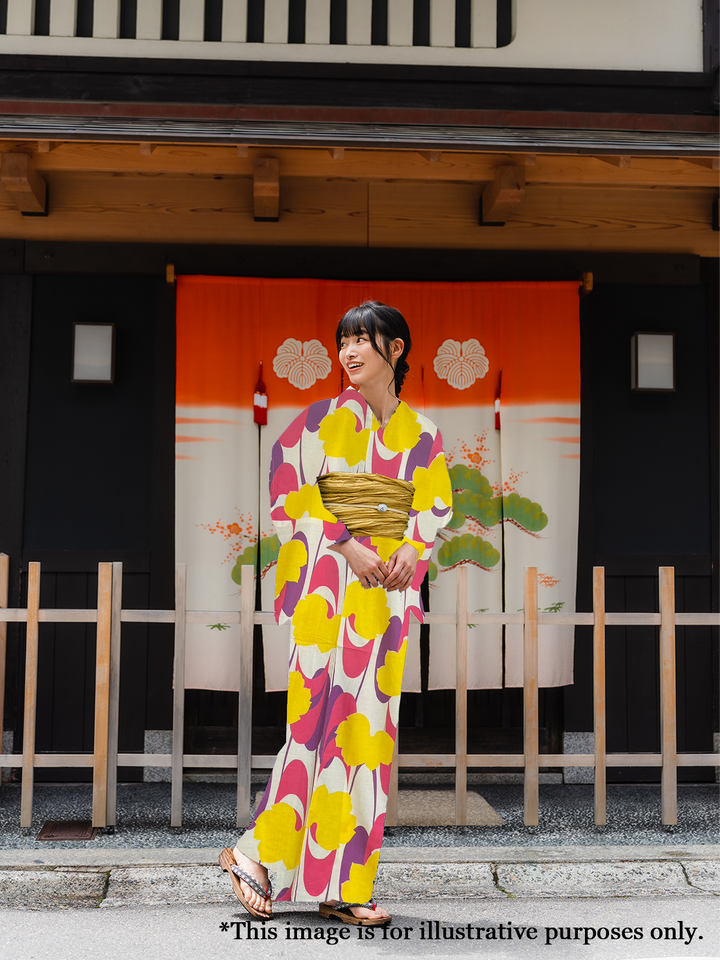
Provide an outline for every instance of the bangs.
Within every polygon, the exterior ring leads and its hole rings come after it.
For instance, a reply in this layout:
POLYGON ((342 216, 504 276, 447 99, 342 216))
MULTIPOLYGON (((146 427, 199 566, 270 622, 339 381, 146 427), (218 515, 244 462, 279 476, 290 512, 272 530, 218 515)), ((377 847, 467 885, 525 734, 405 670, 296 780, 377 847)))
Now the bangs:
POLYGON ((386 326, 373 309, 375 302, 366 302, 349 310, 340 320, 336 329, 336 346, 339 352, 342 337, 357 336, 363 333, 367 334, 377 352, 383 355, 377 344, 378 335, 382 337, 387 337, 386 326))

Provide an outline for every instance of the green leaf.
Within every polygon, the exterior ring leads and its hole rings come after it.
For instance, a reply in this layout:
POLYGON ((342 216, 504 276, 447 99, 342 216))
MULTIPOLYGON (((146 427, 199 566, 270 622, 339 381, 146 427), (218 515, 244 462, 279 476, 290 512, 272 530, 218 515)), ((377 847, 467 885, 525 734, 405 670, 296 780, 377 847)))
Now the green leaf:
POLYGON ((548 517, 543 511, 540 504, 532 502, 527 498, 521 497, 516 493, 512 493, 502 498, 503 518, 515 521, 518 525, 531 532, 538 532, 546 527, 548 523, 548 517))
POLYGON ((463 562, 471 562, 486 568, 495 566, 499 562, 500 556, 499 552, 491 543, 471 534, 467 533, 461 536, 457 536, 444 543, 438 553, 438 563, 444 567, 451 567, 463 562))

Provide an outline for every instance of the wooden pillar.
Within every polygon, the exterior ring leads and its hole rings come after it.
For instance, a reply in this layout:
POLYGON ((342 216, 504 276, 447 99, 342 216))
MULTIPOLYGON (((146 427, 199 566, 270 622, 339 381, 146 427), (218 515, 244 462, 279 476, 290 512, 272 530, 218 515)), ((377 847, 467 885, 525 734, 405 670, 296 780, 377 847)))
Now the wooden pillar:
POLYGON ((523 656, 524 716, 524 821, 527 826, 537 826, 539 821, 539 724, 538 701, 538 616, 537 567, 526 567, 524 573, 524 611, 523 656))
POLYGON ((254 567, 247 564, 241 567, 240 663, 238 717, 239 721, 237 779, 237 827, 246 827, 250 821, 252 745, 252 695, 255 586, 254 567))
POLYGON ((467 571, 465 566, 460 566, 457 571, 456 614, 456 677, 455 724, 456 810, 456 825, 467 825, 467 738, 468 734, 467 719, 467 658, 468 612, 467 571))
POLYGON ((676 721, 675 604, 674 567, 660 567, 659 572, 659 583, 661 623, 660 637, 661 735, 662 769, 661 782, 662 821, 663 825, 677 825, 677 738, 676 721))
POLYGON ((187 565, 179 562, 176 566, 175 602, 175 623, 173 705, 173 725, 171 775, 171 827, 180 827, 182 823, 182 807, 184 731, 185 679, 185 659, 186 647, 187 565))
POLYGON ((36 720, 37 706, 38 634, 38 620, 40 585, 40 563, 30 562, 28 572, 27 623, 26 638, 24 710, 21 801, 21 828, 25 831, 29 831, 32 825, 36 720))
MULTIPOLYGON (((7 624, 4 620, 0 625, 0 755, 3 751, 5 682, 6 674, 6 653, 7 624)), ((8 605, 9 583, 9 558, 7 554, 0 552, 0 608, 5 609, 8 605)), ((2 781, 2 770, 0 765, 0 784, 2 781)))
POLYGON ((92 826, 101 828, 107 826, 107 796, 110 672, 110 657, 112 610, 112 563, 99 563, 98 568, 97 624, 96 641, 95 697, 94 748, 93 783, 93 803, 92 826))
POLYGON ((605 685, 606 681, 605 668, 605 579, 603 567, 593 567, 593 607, 594 615, 593 638, 593 698, 595 762, 594 775, 594 821, 596 825, 606 825, 606 696, 605 685))

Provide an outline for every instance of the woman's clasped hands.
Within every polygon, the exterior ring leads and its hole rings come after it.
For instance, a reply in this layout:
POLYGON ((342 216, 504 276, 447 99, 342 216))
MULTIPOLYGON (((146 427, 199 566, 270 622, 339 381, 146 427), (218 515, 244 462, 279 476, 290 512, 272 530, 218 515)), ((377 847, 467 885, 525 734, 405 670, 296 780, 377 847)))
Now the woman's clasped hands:
POLYGON ((386 564, 376 553, 354 539, 349 539, 330 548, 331 550, 341 553, 361 584, 367 589, 380 586, 389 591, 404 591, 412 584, 418 559, 418 554, 415 548, 408 543, 402 544, 391 556, 386 564))

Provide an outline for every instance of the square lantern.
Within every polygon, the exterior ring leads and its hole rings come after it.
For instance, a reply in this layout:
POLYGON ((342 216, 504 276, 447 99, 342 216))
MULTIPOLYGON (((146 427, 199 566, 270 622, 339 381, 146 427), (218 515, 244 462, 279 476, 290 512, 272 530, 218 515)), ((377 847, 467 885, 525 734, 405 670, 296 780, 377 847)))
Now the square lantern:
POLYGON ((115 350, 115 323, 96 323, 74 322, 73 327, 73 355, 71 383, 114 383, 115 350))
POLYGON ((638 392, 675 392, 675 333, 660 333, 638 332, 631 337, 631 390, 638 392))

